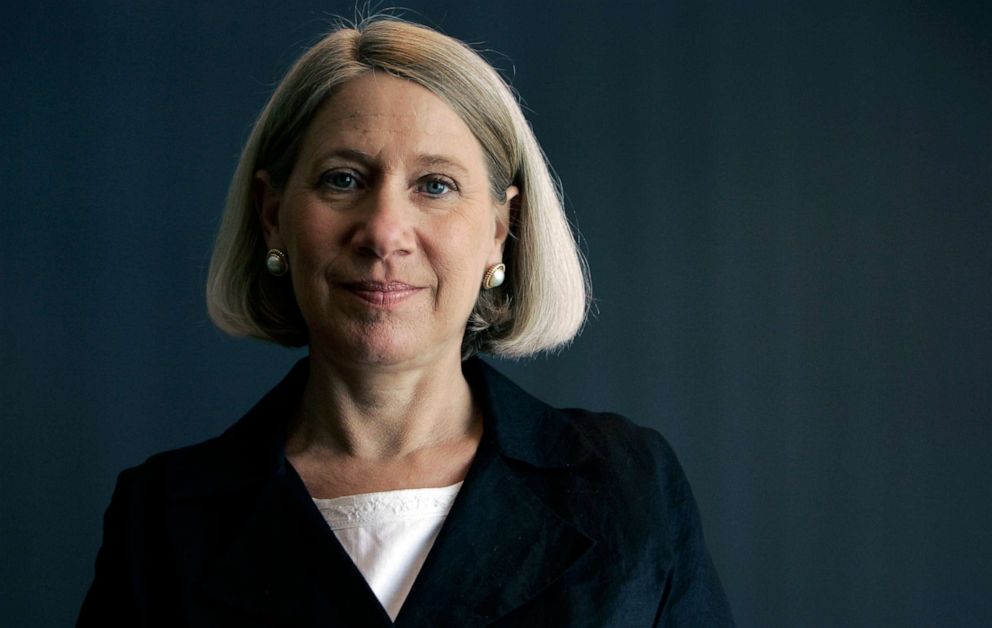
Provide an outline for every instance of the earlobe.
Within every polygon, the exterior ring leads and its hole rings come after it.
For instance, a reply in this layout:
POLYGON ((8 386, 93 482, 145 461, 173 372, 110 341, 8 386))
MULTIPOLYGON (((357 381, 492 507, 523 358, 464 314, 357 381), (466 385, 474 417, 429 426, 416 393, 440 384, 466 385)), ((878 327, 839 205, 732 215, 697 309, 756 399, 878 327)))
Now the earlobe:
POLYGON ((254 176, 252 191, 254 205, 265 237, 267 247, 278 249, 283 248, 281 239, 279 235, 279 212, 281 196, 273 187, 269 173, 264 170, 259 170, 254 176))

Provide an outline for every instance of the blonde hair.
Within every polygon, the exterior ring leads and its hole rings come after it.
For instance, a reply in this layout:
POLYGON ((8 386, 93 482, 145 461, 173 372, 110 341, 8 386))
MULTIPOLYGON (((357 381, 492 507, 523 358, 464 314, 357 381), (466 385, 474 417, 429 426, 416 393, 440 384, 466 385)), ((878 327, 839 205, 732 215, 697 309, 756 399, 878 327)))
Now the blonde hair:
POLYGON ((561 195, 543 153, 510 87, 480 55, 462 42, 426 27, 381 15, 331 32, 303 54, 283 79, 256 121, 233 176, 211 262, 207 285, 208 312, 217 327, 233 335, 252 336, 291 346, 306 345, 309 334, 288 280, 271 276, 265 266, 266 247, 252 192, 256 171, 266 170, 275 189, 284 186, 293 169, 301 141, 316 110, 341 84, 371 71, 380 71, 420 84, 441 98, 462 118, 483 147, 494 197, 501 202, 509 185, 516 185, 521 193, 512 201, 510 232, 505 247, 506 280, 501 287, 480 292, 463 340, 463 356, 481 351, 504 357, 522 357, 565 345, 579 332, 588 311, 590 290, 587 270, 564 212, 561 195))

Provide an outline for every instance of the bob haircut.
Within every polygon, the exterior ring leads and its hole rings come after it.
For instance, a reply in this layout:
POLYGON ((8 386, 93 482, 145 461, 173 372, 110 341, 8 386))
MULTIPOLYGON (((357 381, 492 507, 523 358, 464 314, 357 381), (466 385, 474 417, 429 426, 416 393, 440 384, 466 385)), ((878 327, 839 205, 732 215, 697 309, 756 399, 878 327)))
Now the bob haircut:
POLYGON ((307 345, 309 334, 287 277, 273 277, 264 265, 267 250, 253 194, 257 171, 266 169, 275 190, 285 185, 294 167, 301 141, 315 112, 343 83, 370 72, 383 72, 422 85, 445 101, 463 120, 480 143, 486 159, 493 197, 502 203, 507 187, 515 184, 521 192, 511 203, 510 227, 503 258, 508 270, 502 287, 481 291, 467 325, 463 345, 463 358, 480 351, 503 357, 523 357, 564 346, 579 332, 590 303, 588 273, 563 209, 561 195, 542 151, 510 87, 486 61, 466 44, 429 28, 390 17, 376 16, 356 25, 338 27, 305 52, 284 77, 256 121, 232 179, 209 270, 207 296, 209 314, 219 329, 236 336, 252 336, 290 346, 307 345))

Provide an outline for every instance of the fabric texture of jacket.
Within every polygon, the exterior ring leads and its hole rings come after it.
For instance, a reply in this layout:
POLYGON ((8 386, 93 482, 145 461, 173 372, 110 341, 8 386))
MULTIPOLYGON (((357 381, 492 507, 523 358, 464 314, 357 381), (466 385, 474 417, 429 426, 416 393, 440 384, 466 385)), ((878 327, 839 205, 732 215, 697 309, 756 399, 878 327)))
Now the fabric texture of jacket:
MULTIPOLYGON (((396 627, 578 627, 733 626, 730 610, 704 542, 698 512, 688 484, 672 450, 656 431, 637 426, 619 415, 554 409, 531 396, 476 357, 462 367, 483 409, 484 433, 465 482, 396 620, 396 627)), ((95 578, 83 605, 77 626, 214 626, 385 627, 394 625, 318 511, 284 452, 287 416, 297 406, 309 369, 303 359, 278 386, 221 436, 198 445, 160 454, 121 474, 105 517, 103 543, 97 557, 95 578)))

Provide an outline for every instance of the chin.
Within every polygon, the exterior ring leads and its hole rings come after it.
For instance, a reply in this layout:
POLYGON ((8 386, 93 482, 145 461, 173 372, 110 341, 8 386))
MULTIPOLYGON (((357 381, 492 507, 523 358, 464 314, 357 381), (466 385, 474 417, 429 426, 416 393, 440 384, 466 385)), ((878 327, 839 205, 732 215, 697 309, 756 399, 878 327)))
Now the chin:
POLYGON ((386 347, 376 345, 374 346, 362 346, 353 348, 341 357, 352 363, 367 366, 380 366, 385 367, 398 365, 407 362, 414 357, 416 353, 397 347, 388 346, 386 347))
POLYGON ((432 313, 419 312, 401 315, 378 312, 363 312, 364 316, 357 316, 350 312, 345 316, 325 315, 313 318, 325 323, 320 325, 310 325, 311 352, 333 362, 358 366, 377 366, 422 365, 444 361, 453 355, 460 363, 462 336, 465 324, 457 326, 431 320, 432 313))
POLYGON ((337 362, 363 366, 393 366, 425 358, 432 349, 410 337, 418 335, 374 330, 364 329, 357 333, 341 333, 312 336, 311 351, 315 350, 337 362))

